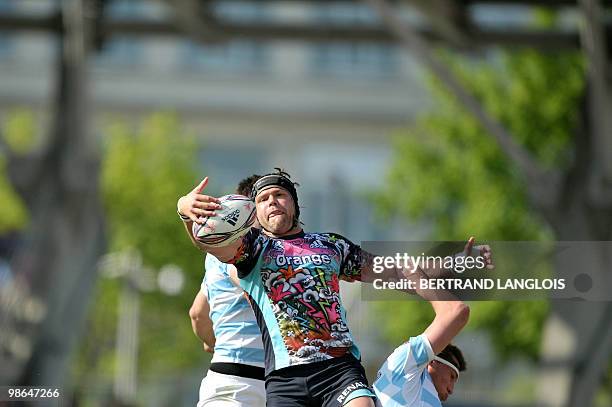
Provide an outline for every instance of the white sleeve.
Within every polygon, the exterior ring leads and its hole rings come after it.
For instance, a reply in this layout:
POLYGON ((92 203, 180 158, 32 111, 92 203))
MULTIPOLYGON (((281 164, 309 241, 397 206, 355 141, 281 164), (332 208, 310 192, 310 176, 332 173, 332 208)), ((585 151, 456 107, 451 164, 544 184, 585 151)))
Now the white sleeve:
POLYGON ((425 334, 418 335, 420 336, 410 338, 409 342, 410 344, 410 349, 414 363, 417 367, 421 367, 427 364, 434 359, 435 355, 428 339, 425 334))
POLYGON ((387 360, 386 367, 394 373, 409 376, 420 373, 435 356, 429 341, 426 336, 423 334, 416 337, 411 337, 409 341, 397 348, 387 360))
POLYGON ((212 255, 207 253, 205 256, 205 262, 204 266, 205 272, 201 285, 201 291, 208 297, 207 279, 212 273, 213 268, 218 266, 218 260, 212 255))

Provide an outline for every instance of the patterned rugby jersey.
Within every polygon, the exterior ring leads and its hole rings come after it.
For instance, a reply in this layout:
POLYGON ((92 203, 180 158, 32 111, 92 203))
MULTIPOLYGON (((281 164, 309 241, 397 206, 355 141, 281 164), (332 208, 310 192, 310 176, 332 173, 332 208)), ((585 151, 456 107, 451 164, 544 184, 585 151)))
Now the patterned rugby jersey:
POLYGON ((328 233, 300 233, 280 238, 271 238, 257 229, 252 229, 243 240, 243 244, 233 261, 238 271, 241 285, 248 294, 262 334, 266 361, 266 373, 289 366, 310 363, 329 359, 345 354, 348 349, 359 360, 360 353, 348 328, 346 314, 340 298, 339 280, 352 281, 361 280, 361 270, 371 259, 371 255, 340 235, 328 233))

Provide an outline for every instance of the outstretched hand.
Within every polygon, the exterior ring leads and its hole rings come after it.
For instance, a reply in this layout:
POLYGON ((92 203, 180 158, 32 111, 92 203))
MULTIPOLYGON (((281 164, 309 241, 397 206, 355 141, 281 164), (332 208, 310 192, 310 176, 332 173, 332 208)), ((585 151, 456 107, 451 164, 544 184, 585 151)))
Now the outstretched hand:
POLYGON ((495 268, 492 258, 492 254, 491 249, 489 245, 480 245, 474 246, 475 239, 472 235, 468 240, 464 248, 463 254, 466 256, 477 257, 483 257, 485 262, 485 267, 490 270, 495 268))
POLYGON ((205 177, 195 188, 186 195, 180 198, 177 204, 178 210, 181 214, 187 216, 191 221, 202 224, 205 217, 215 216, 215 210, 221 208, 220 201, 219 199, 202 193, 208 183, 208 177, 205 177))

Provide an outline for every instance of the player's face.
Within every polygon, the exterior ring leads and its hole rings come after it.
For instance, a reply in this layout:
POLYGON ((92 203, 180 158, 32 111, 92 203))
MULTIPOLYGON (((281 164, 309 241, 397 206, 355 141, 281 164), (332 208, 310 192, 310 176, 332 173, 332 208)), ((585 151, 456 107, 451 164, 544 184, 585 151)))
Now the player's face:
POLYGON ((264 229, 276 235, 282 235, 288 232, 292 229, 295 212, 295 206, 292 196, 283 188, 277 187, 273 187, 264 190, 257 195, 255 199, 258 221, 264 229))
POLYGON ((440 401, 446 401, 449 395, 451 395, 454 390, 454 386, 458 378, 455 371, 445 364, 434 361, 429 365, 428 370, 433 382, 439 397, 440 401))

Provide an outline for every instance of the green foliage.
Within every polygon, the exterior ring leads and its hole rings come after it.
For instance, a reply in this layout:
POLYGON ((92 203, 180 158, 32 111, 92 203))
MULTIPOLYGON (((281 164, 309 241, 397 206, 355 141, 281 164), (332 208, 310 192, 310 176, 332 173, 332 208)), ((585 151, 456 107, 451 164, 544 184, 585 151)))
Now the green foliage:
POLYGON ((86 334, 79 344, 78 357, 74 367, 74 376, 80 385, 84 384, 82 380, 91 378, 92 382, 96 382, 101 377, 112 377, 114 370, 114 353, 116 342, 116 328, 118 313, 118 296, 119 288, 117 281, 106 279, 99 279, 90 309, 86 330, 86 334))
POLYGON ((187 269, 193 265, 185 261, 180 254, 185 252, 184 241, 186 237, 181 222, 177 222, 176 209, 176 201, 196 179, 195 164, 196 145, 191 137, 180 134, 181 130, 175 117, 171 115, 157 114, 146 120, 136 135, 124 124, 115 124, 110 127, 108 141, 102 169, 102 189, 110 230, 110 251, 134 248, 141 252, 147 264, 154 267, 159 267, 171 261, 187 269))
POLYGON ((4 157, 0 156, 0 207, 3 209, 0 213, 0 234, 17 230, 21 230, 26 224, 27 220, 27 212, 24 203, 11 186, 6 173, 6 162, 4 157))
POLYGON ((594 404, 597 407, 601 407, 608 406, 612 405, 612 360, 610 360, 608 364, 608 369, 604 372, 603 385, 599 389, 596 394, 594 404))
MULTIPOLYGON (((203 267, 203 254, 193 248, 176 213, 176 200, 198 181, 195 168, 197 147, 193 137, 184 134, 174 114, 156 114, 148 118, 136 131, 124 123, 114 123, 108 127, 101 177, 101 185, 106 213, 110 252, 137 250, 142 256, 144 265, 157 270, 165 264, 179 265, 185 274, 186 282, 182 293, 172 298, 157 291, 141 295, 141 310, 139 360, 139 372, 167 373, 198 365, 205 357, 200 343, 191 330, 188 311, 201 282, 203 267)), ((92 334, 87 336, 82 346, 77 374, 93 371, 110 375, 113 370, 117 316, 117 301, 120 284, 117 280, 102 279, 99 284, 90 316, 90 327, 92 334)))
MULTIPOLYGON (((525 193, 525 186, 514 165, 474 117, 469 113, 438 83, 433 80, 432 87, 437 109, 420 119, 413 128, 399 131, 394 140, 394 157, 390 169, 386 188, 376 202, 384 214, 398 213, 410 219, 423 218, 430 219, 434 227, 434 238, 445 240, 464 240, 473 235, 479 240, 546 240, 552 238, 550 231, 529 205, 525 193)), ((572 159, 572 138, 577 118, 579 101, 583 91, 583 65, 578 54, 541 54, 531 49, 502 54, 482 63, 447 56, 451 66, 469 90, 475 94, 489 112, 506 126, 518 142, 534 155, 542 165, 549 167, 566 167, 572 159)), ((548 303, 535 301, 506 303, 492 302, 473 303, 469 327, 488 331, 499 356, 505 358, 519 354, 537 358, 543 322, 548 312, 548 303)), ((403 328, 387 333, 394 343, 398 336, 420 332, 431 319, 423 316, 424 305, 408 302, 400 305, 402 318, 393 317, 394 321, 401 320, 403 328)))
MULTIPOLYGON (((7 160, 7 156, 0 151, 0 207, 2 210, 0 213, 0 233, 10 232, 23 229, 26 225, 28 217, 26 208, 24 203, 15 191, 10 183, 6 170, 7 160)), ((5 144, 10 149, 9 154, 21 155, 28 152, 32 147, 36 136, 35 125, 35 118, 31 112, 21 109, 17 109, 8 113, 0 129, 0 134, 5 144)))
POLYGON ((36 146, 38 141, 34 114, 29 109, 20 108, 10 112, 7 117, 3 134, 6 143, 14 154, 19 155, 27 154, 29 152, 36 146))

